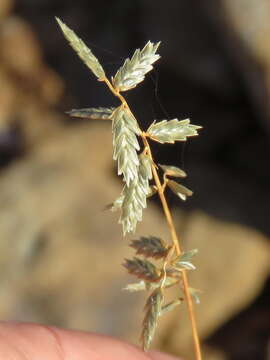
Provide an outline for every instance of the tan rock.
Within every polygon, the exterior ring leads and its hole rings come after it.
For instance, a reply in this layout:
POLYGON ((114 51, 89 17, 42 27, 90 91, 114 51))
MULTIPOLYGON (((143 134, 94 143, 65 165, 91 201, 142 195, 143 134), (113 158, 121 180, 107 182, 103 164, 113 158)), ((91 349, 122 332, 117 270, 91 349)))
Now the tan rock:
POLYGON ((4 23, 1 28, 1 33, 0 37, 1 45, 4 50, 1 56, 2 60, 12 69, 22 76, 30 76, 34 77, 40 70, 42 63, 42 54, 40 46, 30 26, 25 21, 18 17, 14 16, 10 16, 4 23))
MULTIPOLYGON (((64 129, 38 147, 33 153, 10 168, 0 180, 2 191, 0 195, 2 207, 0 211, 2 240, 0 261, 2 272, 6 273, 0 296, 0 315, 3 320, 12 318, 53 323, 59 325, 109 333, 127 338, 138 339, 142 319, 140 295, 129 294, 120 290, 131 280, 121 266, 122 260, 132 252, 127 247, 127 240, 122 240, 121 227, 117 223, 118 215, 103 210, 104 206, 114 200, 122 190, 120 184, 112 172, 111 150, 107 145, 111 142, 111 125, 104 123, 102 127, 93 125, 83 125, 64 129)), ((153 231, 149 224, 155 223, 155 228, 161 235, 167 232, 159 213, 152 215, 150 209, 145 214, 145 223, 138 227, 138 233, 146 234, 153 231)))
POLYGON ((270 21, 270 3, 266 0, 241 0, 237 1, 231 0, 223 0, 224 7, 227 11, 227 15, 233 26, 244 42, 252 52, 255 57, 256 57, 266 64, 269 69, 270 65, 270 47, 265 40, 269 38, 270 32, 269 19, 270 21))
POLYGON ((14 3, 14 1, 12 0, 1 0, 0 5, 0 21, 2 21, 11 11, 13 7, 14 3))
MULTIPOLYGON (((185 249, 199 248, 199 253, 194 260, 197 270, 189 273, 190 286, 201 290, 201 303, 195 306, 199 331, 201 338, 207 337, 223 323, 251 303, 263 286, 269 274, 270 255, 269 248, 269 240, 259 232, 238 224, 228 223, 218 220, 199 212, 194 212, 189 217, 183 228, 182 233, 185 240, 185 249)), ((159 340, 176 353, 187 356, 192 350, 189 320, 185 313, 187 309, 183 307, 176 317, 176 312, 169 315, 164 321, 159 340)), ((179 216, 176 212, 175 219, 179 216)))
POLYGON ((55 131, 59 126, 58 122, 59 116, 50 107, 59 101, 63 93, 64 86, 60 77, 47 67, 43 62, 41 49, 32 29, 26 22, 19 18, 14 16, 10 16, 1 24, 0 31, 0 45, 2 50, 0 57, 0 79, 1 83, 0 96, 0 130, 7 130, 15 125, 21 128, 27 146, 33 145, 42 139, 48 134, 55 131))
MULTIPOLYGON (((264 112, 267 108, 267 113, 268 119, 270 114, 269 100, 270 96, 270 46, 268 40, 270 36, 270 2, 267 0, 223 0, 222 2, 224 6, 224 14, 226 18, 229 31, 233 30, 237 35, 253 58, 258 64, 260 69, 264 75, 266 82, 267 94, 267 98, 262 98, 262 92, 258 93, 258 90, 255 86, 255 92, 253 88, 254 86, 254 81, 253 74, 248 73, 254 69, 246 67, 246 54, 242 54, 242 67, 247 69, 245 75, 248 80, 254 98, 258 98, 259 103, 265 107, 264 112)), ((265 84, 260 84, 261 86, 265 84)))

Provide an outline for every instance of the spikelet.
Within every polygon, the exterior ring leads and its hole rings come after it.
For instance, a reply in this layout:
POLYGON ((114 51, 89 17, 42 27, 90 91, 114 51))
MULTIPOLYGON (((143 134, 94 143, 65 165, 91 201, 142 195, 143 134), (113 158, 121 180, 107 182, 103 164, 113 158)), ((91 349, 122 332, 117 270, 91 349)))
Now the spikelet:
POLYGON ((187 137, 199 135, 198 134, 197 130, 201 128, 201 126, 194 125, 190 124, 190 120, 188 119, 183 120, 179 121, 178 119, 173 119, 171 120, 165 120, 155 123, 151 124, 147 131, 151 139, 161 143, 173 143, 176 141, 186 141, 187 137))
POLYGON ((138 176, 130 182, 129 187, 127 183, 124 188, 122 193, 123 199, 121 207, 121 215, 119 221, 122 225, 124 235, 131 232, 135 232, 136 228, 137 222, 142 220, 142 214, 143 210, 147 205, 147 198, 150 191, 149 182, 152 178, 151 161, 149 157, 140 153, 139 159, 138 176))
POLYGON ((149 41, 142 50, 137 49, 133 55, 131 59, 127 58, 124 63, 124 64, 117 72, 113 80, 113 84, 115 88, 119 91, 126 91, 131 89, 137 86, 137 84, 143 81, 146 73, 153 69, 152 64, 160 58, 160 57, 156 52, 159 46, 160 42, 155 44, 149 41))
POLYGON ((58 18, 56 16, 56 21, 57 21, 64 35, 70 44, 71 46, 88 68, 93 72, 98 79, 102 80, 106 77, 103 69, 101 65, 97 59, 92 52, 81 39, 77 36, 73 30, 72 30, 66 25, 58 18))

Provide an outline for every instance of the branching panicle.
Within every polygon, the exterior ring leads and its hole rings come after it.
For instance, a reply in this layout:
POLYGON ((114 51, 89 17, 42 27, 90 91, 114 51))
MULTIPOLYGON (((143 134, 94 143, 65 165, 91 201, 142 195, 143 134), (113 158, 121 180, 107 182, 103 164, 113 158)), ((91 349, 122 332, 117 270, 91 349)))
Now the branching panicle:
POLYGON ((192 257, 197 253, 197 249, 186 252, 182 252, 176 232, 173 220, 164 193, 167 187, 183 200, 192 195, 192 191, 170 178, 186 178, 186 173, 180 168, 169 165, 158 165, 163 172, 162 182, 157 171, 158 167, 154 161, 148 139, 162 143, 173 143, 177 141, 186 141, 189 137, 198 135, 198 130, 202 127, 190 124, 190 119, 182 120, 175 119, 153 122, 146 132, 142 131, 125 98, 120 93, 131 89, 144 80, 146 74, 153 69, 153 64, 161 57, 156 53, 160 43, 153 43, 149 41, 142 50, 137 49, 131 59, 127 59, 111 81, 107 78, 102 66, 92 52, 78 36, 60 20, 55 18, 69 43, 78 55, 100 81, 104 82, 112 93, 119 99, 121 104, 116 108, 94 108, 74 109, 69 112, 70 116, 88 119, 112 120, 113 148, 113 159, 117 161, 118 167, 118 174, 123 176, 124 185, 121 195, 107 207, 114 211, 119 210, 121 213, 119 221, 122 226, 124 234, 136 231, 137 222, 142 220, 142 214, 147 205, 147 199, 157 192, 160 199, 170 232, 172 244, 154 236, 142 237, 130 243, 140 257, 125 260, 123 265, 128 272, 141 280, 136 283, 127 285, 125 289, 132 292, 139 291, 151 291, 145 306, 145 313, 141 337, 144 350, 148 349, 153 339, 157 325, 158 317, 173 309, 184 301, 187 302, 193 337, 196 360, 201 360, 201 354, 192 300, 199 303, 198 291, 190 287, 187 279, 186 270, 194 270, 195 266, 191 262, 192 257), (183 291, 183 296, 163 305, 166 289, 176 285, 183 291), (144 147, 139 155, 140 146, 138 139, 139 136, 144 147), (146 259, 152 257, 157 264, 146 259))

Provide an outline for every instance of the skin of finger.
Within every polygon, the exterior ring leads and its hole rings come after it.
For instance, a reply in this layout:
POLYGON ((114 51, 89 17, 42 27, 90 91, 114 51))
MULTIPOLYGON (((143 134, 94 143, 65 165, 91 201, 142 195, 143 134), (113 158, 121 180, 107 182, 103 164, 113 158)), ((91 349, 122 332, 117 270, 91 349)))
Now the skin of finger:
POLYGON ((176 360, 177 358, 157 352, 151 352, 147 353, 143 352, 138 348, 132 345, 110 337, 93 333, 78 331, 67 330, 38 324, 16 323, 0 323, 0 359, 11 360, 34 360, 38 359, 43 360, 111 360, 176 360))
POLYGON ((150 351, 149 354, 150 358, 154 360, 182 360, 178 357, 177 357, 167 354, 156 351, 150 351))

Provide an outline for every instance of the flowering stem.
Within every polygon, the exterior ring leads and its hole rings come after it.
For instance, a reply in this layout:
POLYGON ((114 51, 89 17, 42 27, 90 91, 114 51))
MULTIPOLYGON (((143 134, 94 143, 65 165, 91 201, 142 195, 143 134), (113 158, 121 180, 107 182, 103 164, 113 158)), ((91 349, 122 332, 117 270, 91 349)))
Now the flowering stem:
MULTIPOLYGON (((170 209, 169 209, 167 201, 164 195, 164 190, 159 178, 153 159, 150 147, 146 137, 142 133, 142 138, 146 149, 147 149, 148 154, 153 162, 152 167, 153 174, 156 185, 158 192, 163 208, 164 213, 167 221, 171 236, 174 247, 178 256, 181 255, 182 251, 176 231, 174 223, 172 217, 170 209)), ((188 311, 191 324, 193 339, 195 355, 197 360, 202 360, 200 344, 197 327, 191 294, 190 294, 188 281, 187 274, 185 270, 182 271, 183 288, 184 292, 187 302, 188 311)))
MULTIPOLYGON (((164 188, 161 183, 158 175, 155 163, 154 164, 152 153, 149 144, 147 140, 147 134, 142 131, 140 135, 143 141, 145 147, 144 151, 148 153, 149 156, 152 161, 152 169, 154 180, 156 184, 157 189, 162 205, 163 209, 168 225, 174 247, 177 255, 181 255, 182 251, 176 231, 175 227, 169 207, 166 199, 164 195, 164 188)), ((183 289, 187 303, 188 311, 191 324, 193 339, 195 355, 197 360, 202 360, 200 345, 195 316, 192 298, 190 293, 187 275, 185 269, 182 272, 183 289)), ((133 115, 124 97, 116 90, 108 79, 104 78, 103 80, 107 85, 113 94, 118 97, 121 102, 130 112, 133 115)))

